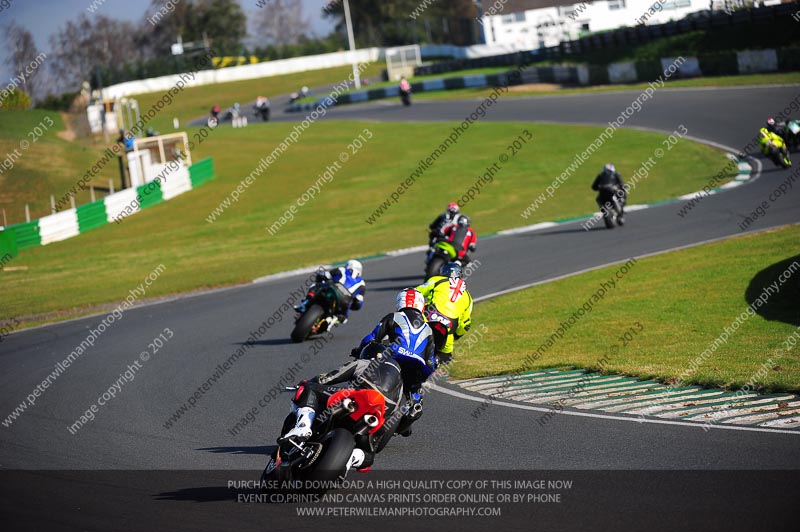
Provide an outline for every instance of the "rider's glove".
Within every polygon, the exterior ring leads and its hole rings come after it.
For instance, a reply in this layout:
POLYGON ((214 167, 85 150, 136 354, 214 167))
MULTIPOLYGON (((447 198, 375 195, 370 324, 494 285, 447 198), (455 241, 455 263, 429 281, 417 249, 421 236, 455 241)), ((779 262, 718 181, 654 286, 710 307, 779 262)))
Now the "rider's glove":
POLYGON ((361 350, 357 347, 355 348, 353 348, 350 353, 350 356, 357 359, 361 356, 360 355, 361 350))

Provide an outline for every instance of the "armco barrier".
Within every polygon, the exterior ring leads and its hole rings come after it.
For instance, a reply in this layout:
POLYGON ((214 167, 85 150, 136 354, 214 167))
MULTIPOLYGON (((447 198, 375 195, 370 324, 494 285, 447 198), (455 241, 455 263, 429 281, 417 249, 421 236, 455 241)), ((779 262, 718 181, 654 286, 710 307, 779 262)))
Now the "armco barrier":
POLYGON ((131 215, 140 210, 167 200, 196 187, 214 177, 213 163, 211 157, 198 162, 187 169, 183 167, 169 174, 163 182, 150 182, 135 188, 127 189, 107 196, 103 199, 43 217, 34 221, 4 227, 4 238, 0 239, 0 256, 20 250, 63 240, 76 236, 86 231, 131 215))

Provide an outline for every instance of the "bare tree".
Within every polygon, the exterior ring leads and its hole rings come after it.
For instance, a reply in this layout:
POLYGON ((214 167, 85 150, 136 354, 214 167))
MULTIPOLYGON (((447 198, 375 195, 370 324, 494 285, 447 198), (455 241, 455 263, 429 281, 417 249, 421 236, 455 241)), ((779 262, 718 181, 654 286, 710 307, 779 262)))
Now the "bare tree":
POLYGON ((39 69, 43 60, 31 34, 27 29, 11 21, 4 29, 3 34, 7 51, 6 64, 13 73, 12 75, 17 76, 21 81, 23 90, 33 98, 36 98, 36 78, 40 73, 39 69))
POLYGON ((91 20, 83 13, 75 22, 69 21, 57 32, 50 36, 51 53, 50 62, 53 74, 66 90, 77 90, 83 81, 92 80, 96 67, 107 68, 122 65, 137 58, 138 53, 132 39, 135 30, 132 24, 115 20, 101 15, 91 20))
POLYGON ((302 0, 274 0, 258 10, 254 18, 255 22, 254 33, 269 40, 271 44, 278 46, 296 44, 309 34, 310 28, 310 22, 303 12, 302 0))

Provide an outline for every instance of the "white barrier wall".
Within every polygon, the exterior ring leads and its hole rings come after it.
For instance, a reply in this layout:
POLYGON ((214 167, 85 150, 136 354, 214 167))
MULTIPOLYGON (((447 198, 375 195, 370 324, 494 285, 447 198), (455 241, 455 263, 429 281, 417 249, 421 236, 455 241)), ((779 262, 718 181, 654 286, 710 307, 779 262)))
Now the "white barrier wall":
MULTIPOLYGON (((672 77, 696 77, 703 76, 699 65, 699 61, 697 57, 686 57, 682 63, 678 66, 678 70, 672 77)), ((661 58, 662 71, 666 72, 669 67, 675 64, 678 58, 669 57, 667 58, 661 58)))
POLYGON ((772 72, 778 70, 778 62, 776 50, 772 49, 767 49, 763 50, 753 50, 737 52, 737 58, 739 73, 744 74, 764 72, 772 72))
POLYGON ((76 236, 80 233, 78 220, 75 208, 67 210, 41 218, 39 222, 41 245, 45 245, 50 243, 67 239, 76 236))
POLYGON ((421 45, 420 50, 422 57, 451 57, 455 59, 467 59, 492 56, 501 55, 522 51, 528 51, 532 48, 522 46, 515 43, 504 43, 502 44, 482 44, 463 47, 454 45, 421 45))
MULTIPOLYGON (((299 72, 329 68, 352 64, 353 57, 350 51, 339 52, 272 61, 248 65, 220 69, 206 70, 195 73, 194 77, 187 80, 184 73, 184 79, 187 87, 199 86, 211 84, 254 79, 299 72)), ((126 82, 110 86, 104 90, 104 98, 117 98, 125 96, 156 92, 166 92, 175 86, 182 75, 177 74, 153 78, 126 82)), ((374 62, 383 59, 383 49, 377 48, 368 48, 354 51, 355 59, 358 63, 374 62)))
POLYGON ((608 66, 609 81, 612 83, 627 83, 636 82, 638 79, 637 73, 634 62, 621 62, 617 63, 613 63, 608 66))

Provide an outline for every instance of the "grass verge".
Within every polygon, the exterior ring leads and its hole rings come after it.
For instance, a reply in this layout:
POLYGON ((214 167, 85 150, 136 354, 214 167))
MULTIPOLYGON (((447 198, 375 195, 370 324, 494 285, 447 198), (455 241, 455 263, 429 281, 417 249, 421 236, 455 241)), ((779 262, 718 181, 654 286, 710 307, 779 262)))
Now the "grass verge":
MULTIPOLYGON (((262 275, 325 261, 334 261, 422 244, 429 221, 450 201, 458 200, 502 154, 511 157, 464 207, 479 235, 535 222, 591 213, 595 208, 591 182, 604 163, 612 160, 626 178, 662 145, 665 135, 620 129, 527 220, 520 215, 545 188, 573 162, 573 158, 599 135, 600 127, 564 126, 558 146, 547 141, 549 125, 477 121, 404 194, 370 225, 366 220, 452 131, 455 123, 403 123, 403 142, 399 144, 396 124, 322 121, 313 125, 212 223, 206 219, 255 167, 292 131, 293 123, 256 124, 243 129, 217 128, 196 148, 194 159, 213 156, 218 178, 199 188, 115 224, 107 225, 75 238, 22 252, 10 265, 27 268, 2 272, 3 313, 29 321, 62 318, 41 315, 66 310, 78 315, 99 304, 122 299, 160 263, 167 269, 148 290, 148 298, 247 281, 262 275), (341 167, 328 183, 322 183, 315 198, 299 207, 298 202, 324 171, 338 163, 341 167), (532 139, 512 158, 508 146, 528 129, 532 139), (356 154, 347 146, 367 128, 372 136, 356 154), (286 222, 272 234, 266 229, 283 217, 286 222), (341 153, 348 153, 349 162, 339 164, 341 153)), ((698 189, 729 163, 721 152, 681 139, 631 192, 631 202, 640 203, 681 195, 698 189)))
POLYGON ((449 372, 456 379, 552 367, 573 367, 599 369, 599 361, 607 355, 606 372, 710 386, 740 387, 752 380, 757 388, 767 391, 800 391, 800 348, 784 343, 800 326, 800 267, 758 311, 738 326, 732 326, 748 305, 794 261, 800 266, 800 255, 795 254, 800 236, 800 226, 796 225, 759 234, 739 237, 638 260, 626 268, 613 266, 530 288, 477 304, 473 316, 473 326, 486 330, 485 337, 456 359, 449 372), (537 356, 531 356, 588 301, 592 301, 591 311, 586 312, 537 356), (617 284, 596 302, 592 298, 603 282, 608 286, 612 277, 617 284), (710 348, 727 326, 733 331, 725 342, 710 348), (618 279, 617 272, 628 270, 618 279), (700 356, 709 348, 710 355, 700 356))

